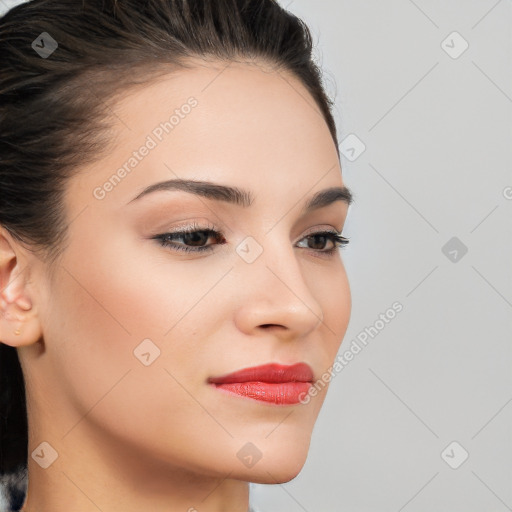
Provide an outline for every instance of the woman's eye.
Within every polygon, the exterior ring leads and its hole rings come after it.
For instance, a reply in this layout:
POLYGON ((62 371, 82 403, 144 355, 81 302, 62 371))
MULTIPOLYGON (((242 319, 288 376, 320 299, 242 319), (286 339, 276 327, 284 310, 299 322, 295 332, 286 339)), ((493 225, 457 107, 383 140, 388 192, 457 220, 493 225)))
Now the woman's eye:
POLYGON ((206 229, 182 230, 170 233, 166 233, 155 236, 154 238, 158 240, 162 246, 168 247, 173 250, 189 252, 202 252, 214 249, 212 245, 205 245, 211 237, 221 243, 226 243, 221 233, 212 229, 208 228, 206 229), (180 240, 184 243, 175 243, 180 240))
POLYGON ((325 231, 309 234, 301 240, 307 241, 308 245, 306 248, 325 254, 329 256, 334 255, 335 251, 340 247, 345 246, 349 243, 349 239, 344 237, 340 235, 336 232, 325 231), (332 242, 332 247, 328 249, 321 249, 321 247, 324 247, 327 242, 332 242), (310 240, 313 243, 309 243, 310 240))
MULTIPOLYGON (((170 248, 172 250, 198 253, 213 250, 214 244, 207 245, 208 239, 213 238, 219 246, 227 242, 222 233, 211 228, 201 228, 195 226, 186 230, 181 230, 157 235, 153 238, 158 240, 162 246, 170 248)), ((334 254, 338 247, 347 245, 349 241, 347 238, 340 236, 337 232, 325 231, 310 234, 305 237, 299 242, 306 241, 306 248, 329 256, 334 254), (330 242, 333 246, 326 249, 325 246, 330 242)))

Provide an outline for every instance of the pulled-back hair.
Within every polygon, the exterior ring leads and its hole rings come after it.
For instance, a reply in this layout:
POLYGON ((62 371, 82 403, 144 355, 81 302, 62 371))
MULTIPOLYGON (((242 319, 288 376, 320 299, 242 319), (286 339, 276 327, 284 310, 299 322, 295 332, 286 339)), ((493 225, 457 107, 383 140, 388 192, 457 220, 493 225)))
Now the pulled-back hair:
MULTIPOLYGON (((276 72, 286 72, 300 80, 309 92, 328 126, 339 156, 336 128, 331 110, 333 102, 324 91, 321 72, 315 61, 311 33, 303 21, 285 10, 274 0, 35 0, 17 5, 0 18, 0 223, 14 238, 45 258, 51 267, 65 246, 67 226, 63 203, 64 185, 80 167, 100 159, 115 141, 109 135, 112 118, 109 104, 128 87, 143 86, 159 76, 191 67, 193 59, 230 62, 243 59, 270 64, 276 72), (52 38, 58 46, 50 53, 52 38)), ((16 350, 0 341, 0 476, 27 466, 28 438, 24 382, 16 350)), ((8 284, 0 282, 0 291, 8 284)))

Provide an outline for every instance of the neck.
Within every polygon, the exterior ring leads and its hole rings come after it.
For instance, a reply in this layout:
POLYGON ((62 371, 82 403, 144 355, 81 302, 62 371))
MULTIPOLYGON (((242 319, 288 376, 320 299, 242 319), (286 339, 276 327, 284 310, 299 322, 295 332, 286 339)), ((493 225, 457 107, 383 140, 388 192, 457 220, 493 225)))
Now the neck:
MULTIPOLYGON (((78 512, 118 512, 138 512, 145 509, 154 512, 219 512, 227 510, 231 512, 247 512, 249 508, 249 486, 247 482, 228 478, 229 475, 208 475, 172 465, 158 457, 116 444, 116 440, 100 441, 89 434, 88 429, 77 427, 68 439, 44 434, 44 430, 35 429, 38 434, 37 439, 29 442, 28 483, 27 495, 21 512, 62 512, 70 510, 78 512), (32 458, 31 454, 41 441, 46 439, 59 455, 45 470, 32 458)), ((34 455, 41 454, 41 449, 37 449, 34 455)), ((45 458, 50 455, 46 449, 45 458)))

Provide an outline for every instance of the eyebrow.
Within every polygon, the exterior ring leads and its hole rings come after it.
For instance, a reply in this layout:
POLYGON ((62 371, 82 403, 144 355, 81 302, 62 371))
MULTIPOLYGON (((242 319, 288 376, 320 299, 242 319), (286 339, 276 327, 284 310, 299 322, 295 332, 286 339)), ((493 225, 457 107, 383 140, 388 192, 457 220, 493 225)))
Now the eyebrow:
MULTIPOLYGON (((250 206, 254 199, 251 192, 239 188, 206 181, 201 181, 181 179, 173 179, 153 184, 145 188, 128 203, 129 204, 147 195, 157 191, 161 191, 180 190, 214 200, 226 202, 246 208, 250 206)), ((322 190, 314 194, 306 203, 302 210, 303 214, 325 207, 337 201, 342 201, 349 205, 353 203, 353 195, 351 191, 347 186, 341 187, 333 187, 322 190)))

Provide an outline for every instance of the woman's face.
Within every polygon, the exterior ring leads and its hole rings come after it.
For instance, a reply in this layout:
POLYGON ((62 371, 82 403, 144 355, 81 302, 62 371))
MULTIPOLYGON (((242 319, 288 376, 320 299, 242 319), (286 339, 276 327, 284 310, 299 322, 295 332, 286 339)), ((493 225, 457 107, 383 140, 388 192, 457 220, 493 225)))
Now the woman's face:
POLYGON ((351 305, 349 285, 339 250, 329 253, 334 241, 313 233, 342 230, 349 205, 339 196, 329 204, 305 211, 306 204, 319 191, 343 185, 339 160, 328 127, 313 99, 297 79, 253 64, 235 63, 200 67, 175 73, 123 96, 113 108, 116 119, 116 148, 100 161, 83 169, 68 181, 65 203, 70 239, 50 279, 40 268, 36 300, 43 339, 22 349, 23 365, 30 377, 27 382, 32 420, 61 456, 93 457, 91 447, 116 454, 119 465, 133 455, 192 472, 258 482, 286 482, 298 474, 305 461, 312 431, 329 383, 306 403, 277 404, 217 389, 207 379, 267 363, 289 365, 301 362, 310 366, 316 382, 333 363, 349 321, 351 305), (206 182, 248 192, 233 203, 225 192, 215 195, 173 188, 154 190, 137 198, 148 186, 179 179, 206 182), (220 234, 174 235, 165 246, 155 237, 181 229, 210 229, 220 234))

